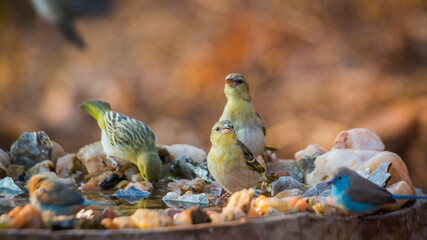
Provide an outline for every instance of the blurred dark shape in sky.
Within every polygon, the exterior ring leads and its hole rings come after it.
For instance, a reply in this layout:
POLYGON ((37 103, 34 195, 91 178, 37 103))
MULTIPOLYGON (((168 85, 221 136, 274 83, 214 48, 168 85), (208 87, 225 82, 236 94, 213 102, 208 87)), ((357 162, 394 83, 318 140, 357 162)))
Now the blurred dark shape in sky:
POLYGON ((84 145, 100 138, 100 131, 92 118, 78 109, 78 104, 85 99, 94 98, 110 102, 114 110, 144 121, 156 132, 159 144, 188 143, 210 150, 209 137, 211 126, 219 119, 226 101, 223 92, 225 75, 232 72, 242 72, 249 82, 253 101, 267 127, 267 144, 281 148, 277 155, 282 158, 292 158, 294 153, 314 142, 328 149, 332 146, 336 135, 342 130, 357 127, 367 127, 377 132, 385 142, 387 150, 398 153, 406 162, 416 186, 420 186, 427 190, 427 53, 427 2, 419 0, 398 1, 376 0, 271 1, 185 0, 143 0, 113 1, 115 7, 101 18, 75 19, 76 28, 90 46, 83 52, 64 41, 49 25, 36 16, 28 1, 0 1, 0 147, 7 150, 23 131, 43 130, 69 152, 74 152, 84 145))
POLYGON ((91 1, 83 0, 30 0, 38 15, 56 28, 65 38, 67 40, 74 44, 79 48, 84 49, 86 45, 83 39, 74 27, 74 19, 78 17, 91 17, 104 14, 112 7, 109 0, 89 0, 91 1))

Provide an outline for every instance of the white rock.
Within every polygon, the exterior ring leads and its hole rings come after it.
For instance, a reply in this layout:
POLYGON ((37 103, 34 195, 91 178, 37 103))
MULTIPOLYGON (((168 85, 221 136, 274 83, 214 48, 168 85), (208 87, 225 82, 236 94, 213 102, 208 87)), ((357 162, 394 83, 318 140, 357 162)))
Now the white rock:
POLYGON ((207 155, 205 151, 201 149, 191 145, 185 144, 175 144, 173 145, 162 145, 162 147, 166 148, 168 152, 172 155, 177 159, 183 156, 186 156, 198 163, 201 163, 206 159, 207 155))
POLYGON ((355 128, 353 129, 347 130, 340 132, 337 136, 335 140, 335 144, 332 149, 351 149, 368 150, 383 151, 385 148, 384 144, 379 136, 374 132, 366 128, 355 128))
POLYGON ((380 152, 376 151, 363 150, 343 149, 336 149, 328 152, 322 155, 317 157, 314 163, 316 168, 310 174, 306 175, 306 182, 309 186, 313 186, 318 183, 328 180, 332 178, 336 172, 338 168, 343 167, 347 167, 355 170, 365 162, 380 152))
POLYGON ((297 161, 304 157, 306 155, 312 155, 316 153, 320 153, 320 155, 325 153, 328 151, 326 150, 318 145, 319 144, 311 144, 306 147, 306 148, 295 153, 295 160, 297 161))

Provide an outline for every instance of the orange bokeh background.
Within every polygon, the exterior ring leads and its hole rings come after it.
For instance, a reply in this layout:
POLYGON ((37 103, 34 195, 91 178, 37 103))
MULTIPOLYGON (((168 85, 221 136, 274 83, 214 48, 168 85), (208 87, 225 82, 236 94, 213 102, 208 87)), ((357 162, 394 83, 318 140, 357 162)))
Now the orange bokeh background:
POLYGON ((91 98, 101 99, 110 102, 114 110, 144 121, 156 132, 160 144, 184 143, 193 144, 208 151, 210 130, 221 114, 226 101, 223 93, 224 77, 231 72, 242 72, 250 84, 252 99, 267 128, 267 143, 279 148, 279 158, 292 158, 294 153, 313 142, 329 149, 339 131, 355 127, 367 127, 377 132, 385 142, 387 150, 398 153, 406 162, 416 186, 427 190, 427 86, 427 4, 423 1, 352 0, 294 1, 160 0, 115 0, 111 11, 103 16, 76 20, 76 27, 89 46, 82 51, 65 41, 55 29, 37 16, 28 1, 1 1, 0 7, 0 148, 7 150, 23 131, 43 130, 69 152, 74 152, 86 144, 99 139, 100 133, 95 121, 76 107, 81 101, 91 98))

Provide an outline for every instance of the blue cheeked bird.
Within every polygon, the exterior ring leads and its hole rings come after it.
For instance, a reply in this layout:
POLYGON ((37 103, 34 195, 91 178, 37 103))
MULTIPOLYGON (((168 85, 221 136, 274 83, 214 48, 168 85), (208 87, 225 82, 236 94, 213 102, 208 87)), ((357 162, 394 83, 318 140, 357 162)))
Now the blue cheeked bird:
POLYGON ((77 192, 72 189, 69 185, 59 181, 53 178, 42 174, 38 174, 30 178, 28 183, 28 187, 30 199, 31 204, 41 211, 50 211, 58 215, 67 215, 74 214, 86 205, 104 205, 109 206, 110 204, 102 202, 94 201, 90 201, 85 199, 77 192))
POLYGON ((383 204, 390 203, 394 203, 400 199, 427 199, 427 196, 401 195, 394 195, 385 189, 366 179, 361 176, 356 172, 346 167, 342 167, 338 171, 335 177, 327 183, 332 184, 332 196, 334 201, 341 207, 349 212, 356 213, 373 212, 381 208, 383 204))

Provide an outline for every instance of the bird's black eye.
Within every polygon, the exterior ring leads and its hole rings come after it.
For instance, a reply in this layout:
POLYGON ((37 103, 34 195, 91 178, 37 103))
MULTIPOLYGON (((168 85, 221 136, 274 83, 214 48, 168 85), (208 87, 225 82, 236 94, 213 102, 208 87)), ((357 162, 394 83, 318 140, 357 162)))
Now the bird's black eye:
POLYGON ((340 176, 339 175, 338 180, 341 180, 343 178, 340 176))
POLYGON ((243 80, 238 80, 236 81, 237 85, 244 83, 243 82, 243 80))
POLYGON ((219 127, 215 127, 217 128, 214 130, 219 131, 220 130, 219 127))

